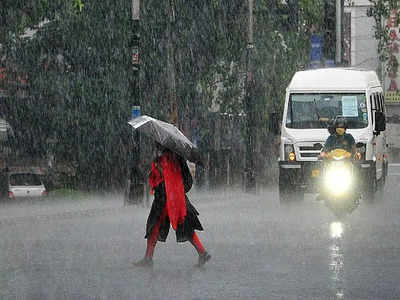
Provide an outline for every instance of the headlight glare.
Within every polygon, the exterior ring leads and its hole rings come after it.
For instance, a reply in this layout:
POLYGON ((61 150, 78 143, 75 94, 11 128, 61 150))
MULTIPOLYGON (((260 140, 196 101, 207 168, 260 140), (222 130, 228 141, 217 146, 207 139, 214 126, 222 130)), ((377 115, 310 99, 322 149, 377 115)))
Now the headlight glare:
POLYGON ((329 167, 326 171, 324 184, 328 191, 334 195, 338 196, 342 194, 347 192, 350 187, 352 183, 352 176, 351 171, 348 167, 343 165, 337 166, 334 165, 329 167))

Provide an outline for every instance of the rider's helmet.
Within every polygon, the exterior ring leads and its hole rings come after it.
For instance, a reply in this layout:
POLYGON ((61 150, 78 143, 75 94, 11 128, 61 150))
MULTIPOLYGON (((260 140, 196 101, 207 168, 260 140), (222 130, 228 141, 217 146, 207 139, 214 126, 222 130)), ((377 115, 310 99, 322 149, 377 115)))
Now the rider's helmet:
POLYGON ((334 127, 337 134, 342 135, 344 134, 348 126, 347 124, 347 120, 343 117, 340 117, 340 116, 336 118, 334 122, 334 127))
POLYGON ((347 129, 347 122, 346 118, 345 118, 341 116, 340 116, 336 118, 334 122, 335 128, 343 128, 347 129))

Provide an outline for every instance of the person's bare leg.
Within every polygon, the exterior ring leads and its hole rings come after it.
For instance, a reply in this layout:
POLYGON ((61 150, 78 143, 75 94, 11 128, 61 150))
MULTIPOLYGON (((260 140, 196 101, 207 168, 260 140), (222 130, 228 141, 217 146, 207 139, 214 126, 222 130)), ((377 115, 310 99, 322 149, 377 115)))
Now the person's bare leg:
POLYGON ((160 227, 162 223, 166 216, 166 208, 165 208, 158 221, 155 226, 154 226, 150 236, 147 239, 147 245, 145 255, 143 259, 137 262, 132 263, 136 266, 141 266, 145 267, 152 266, 153 264, 153 257, 155 249, 155 248, 158 238, 160 227))

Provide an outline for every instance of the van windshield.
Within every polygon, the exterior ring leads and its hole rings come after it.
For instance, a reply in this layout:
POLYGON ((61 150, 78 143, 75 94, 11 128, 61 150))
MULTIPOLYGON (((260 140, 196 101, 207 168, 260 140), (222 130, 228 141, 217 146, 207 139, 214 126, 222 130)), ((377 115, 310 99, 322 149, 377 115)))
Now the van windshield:
POLYGON ((347 120, 348 128, 356 129, 368 127, 368 117, 366 101, 366 95, 362 93, 311 93, 309 94, 291 94, 289 99, 286 123, 286 127, 298 129, 315 128, 327 128, 329 122, 333 121, 336 116, 344 116, 347 120))

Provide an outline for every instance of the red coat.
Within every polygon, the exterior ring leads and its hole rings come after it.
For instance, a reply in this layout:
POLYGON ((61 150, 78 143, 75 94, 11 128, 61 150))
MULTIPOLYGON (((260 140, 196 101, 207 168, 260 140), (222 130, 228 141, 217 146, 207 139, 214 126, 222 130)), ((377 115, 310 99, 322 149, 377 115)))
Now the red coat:
POLYGON ((186 210, 186 204, 184 187, 182 175, 182 172, 179 161, 174 153, 168 151, 163 153, 159 160, 164 174, 160 174, 156 166, 156 162, 153 162, 149 180, 152 190, 164 181, 165 182, 166 198, 167 198, 166 205, 168 214, 172 227, 176 230, 179 224, 183 223, 185 219, 187 211, 186 210))

